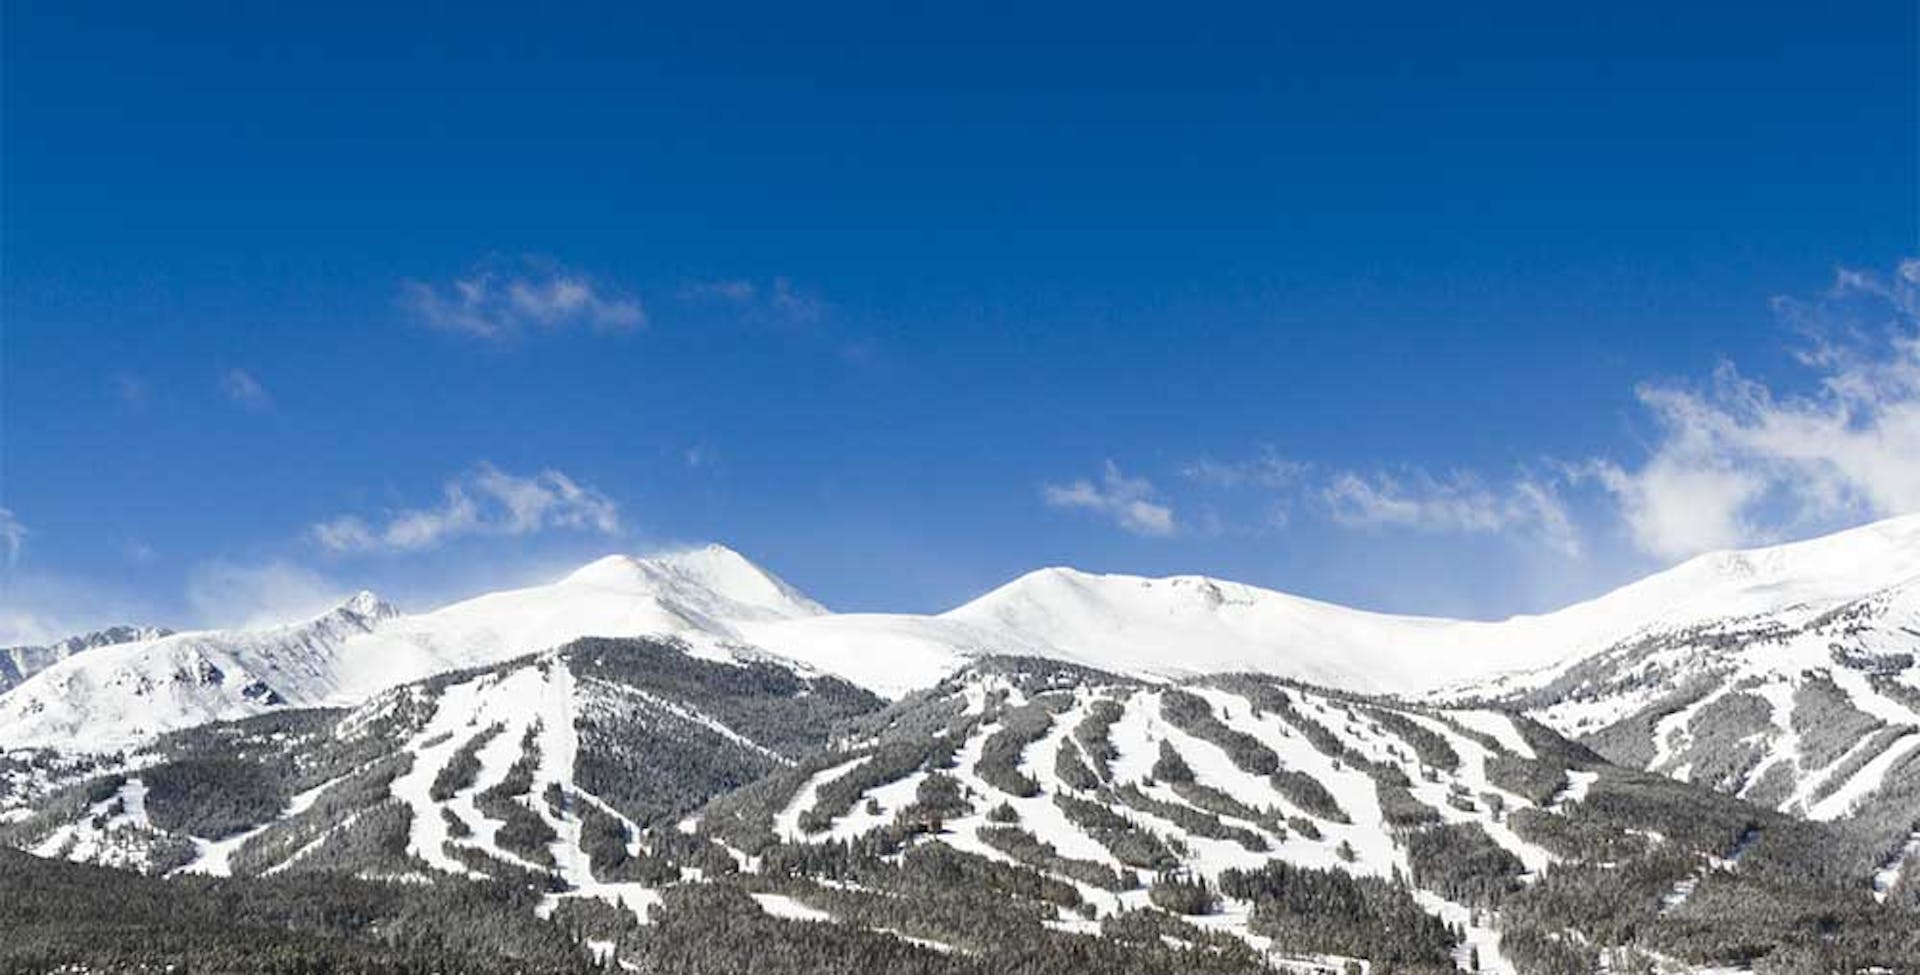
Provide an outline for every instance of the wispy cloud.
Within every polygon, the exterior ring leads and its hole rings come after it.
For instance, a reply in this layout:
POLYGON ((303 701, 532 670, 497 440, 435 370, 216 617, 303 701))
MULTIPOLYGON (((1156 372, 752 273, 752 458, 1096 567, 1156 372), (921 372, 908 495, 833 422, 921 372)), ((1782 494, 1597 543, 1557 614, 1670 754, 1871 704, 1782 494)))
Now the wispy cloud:
MULTIPOLYGON (((1573 460, 1544 460, 1505 475, 1463 470, 1437 476, 1416 468, 1384 473, 1320 469, 1265 447, 1243 460, 1196 459, 1178 468, 1182 480, 1198 488, 1255 490, 1266 509, 1262 528, 1285 527, 1290 513, 1300 507, 1348 528, 1504 536, 1540 544, 1569 557, 1583 557, 1600 525, 1617 526, 1640 553, 1666 560, 1844 526, 1860 520, 1920 511, 1920 260, 1907 260, 1889 273, 1840 271, 1832 288, 1811 300, 1776 299, 1776 311, 1808 344, 1798 357, 1808 382, 1786 393, 1722 364, 1707 380, 1647 383, 1635 392, 1656 433, 1646 451, 1633 459, 1593 454, 1573 460)), ((1148 500, 1152 486, 1143 478, 1122 478, 1111 465, 1102 484, 1085 481, 1049 489, 1049 503, 1118 513, 1132 502, 1170 510, 1170 502, 1148 500)))
POLYGON ((556 470, 544 470, 532 476, 516 476, 485 462, 445 484, 439 504, 429 507, 400 509, 373 520, 357 515, 344 515, 311 526, 308 534, 320 547, 335 553, 404 552, 433 549, 457 538, 478 535, 522 536, 557 528, 611 535, 621 530, 617 504, 605 495, 556 470))
POLYGON ((1637 395, 1658 426, 1659 437, 1647 456, 1635 465, 1598 458, 1579 468, 1615 497, 1635 545, 1652 555, 1674 558, 1717 548, 1767 541, 1798 529, 1827 528, 1843 521, 1920 511, 1920 260, 1908 260, 1888 276, 1843 270, 1830 292, 1810 302, 1779 300, 1782 314, 1814 342, 1799 358, 1814 379, 1810 393, 1782 394, 1724 363, 1705 384, 1664 383, 1644 385, 1637 395))
POLYGON ((1299 483, 1311 469, 1311 464, 1287 458, 1270 446, 1264 446, 1251 457, 1225 461, 1205 457, 1190 461, 1181 467, 1179 473, 1185 479, 1205 486, 1229 489, 1247 487, 1270 489, 1283 489, 1299 483))
POLYGON ((319 615, 337 605, 346 595, 345 587, 310 568, 283 560, 254 563, 214 560, 195 566, 189 573, 186 591, 187 603, 198 624, 223 627, 256 627, 297 621, 319 615))
POLYGON ((1553 485, 1543 480, 1521 479, 1496 490, 1472 474, 1458 473, 1440 479, 1419 471, 1405 477, 1339 472, 1320 491, 1334 522, 1351 527, 1371 528, 1394 527, 1434 533, 1517 534, 1536 539, 1567 556, 1578 556, 1582 550, 1580 537, 1566 508, 1553 485))
POLYGON ((403 282, 399 298, 401 307, 424 324, 443 330, 490 340, 505 340, 532 329, 556 330, 577 325, 605 331, 633 330, 646 324, 646 313, 638 298, 600 284, 583 274, 542 258, 515 262, 487 261, 467 276, 441 284, 412 280, 403 282))
POLYGON ((10 568, 17 564, 29 532, 13 512, 8 508, 0 507, 0 552, 4 552, 5 564, 10 568))
POLYGON ((726 279, 692 282, 679 289, 678 296, 682 301, 697 303, 718 303, 728 305, 754 317, 783 324, 806 325, 818 322, 825 314, 827 306, 818 296, 797 286, 789 277, 778 276, 763 284, 750 279, 726 279))
POLYGON ((753 281, 743 278, 691 282, 681 287, 677 295, 684 301, 714 301, 742 305, 752 302, 758 294, 758 288, 753 281))
POLYGON ((265 409, 271 405, 272 399, 266 388, 256 377, 246 370, 237 367, 226 371, 220 378, 220 389, 232 402, 250 409, 265 409))
POLYGON ((1053 508, 1086 510, 1102 515, 1124 530, 1137 535, 1157 537, 1171 536, 1177 529, 1172 507, 1156 501, 1156 488, 1147 478, 1125 476, 1112 460, 1105 463, 1098 481, 1083 478, 1064 484, 1043 484, 1042 493, 1046 504, 1053 508))
POLYGON ((22 567, 0 574, 0 646, 39 645, 112 624, 135 622, 159 622, 152 606, 108 579, 71 577, 22 567))

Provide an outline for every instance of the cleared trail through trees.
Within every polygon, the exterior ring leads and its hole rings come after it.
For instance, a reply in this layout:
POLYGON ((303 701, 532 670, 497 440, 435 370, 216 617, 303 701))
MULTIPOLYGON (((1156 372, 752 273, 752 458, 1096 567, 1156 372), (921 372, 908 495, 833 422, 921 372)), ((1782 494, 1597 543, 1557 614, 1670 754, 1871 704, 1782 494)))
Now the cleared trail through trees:
POLYGON ((1876 901, 1884 903, 1888 895, 1899 882, 1907 865, 1916 855, 1920 855, 1920 828, 1916 828, 1910 835, 1905 845, 1880 867, 1873 878, 1873 894, 1876 901))
POLYGON ((1711 858, 1692 874, 1676 883, 1674 887, 1662 900, 1661 914, 1668 914, 1682 905, 1690 898, 1707 872, 1713 869, 1733 869, 1760 838, 1761 832, 1757 826, 1748 826, 1724 856, 1711 858))

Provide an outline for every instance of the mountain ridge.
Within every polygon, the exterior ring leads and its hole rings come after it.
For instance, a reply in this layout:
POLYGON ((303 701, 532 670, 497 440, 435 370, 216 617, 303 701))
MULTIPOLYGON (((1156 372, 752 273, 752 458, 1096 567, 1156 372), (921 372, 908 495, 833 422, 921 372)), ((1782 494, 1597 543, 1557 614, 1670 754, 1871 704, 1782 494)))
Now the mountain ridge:
POLYGON ((287 707, 351 706, 388 687, 458 668, 487 665, 589 636, 680 638, 692 654, 722 660, 757 654, 800 673, 834 675, 894 699, 909 695, 986 656, 1045 657, 1159 682, 1230 672, 1261 673, 1366 693, 1443 694, 1523 709, 1624 764, 1702 780, 1801 815, 1834 813, 1837 805, 1919 777, 1920 739, 1901 732, 1920 723, 1920 614, 1903 581, 1920 577, 1920 516, 1904 516, 1813 539, 1750 550, 1710 553, 1557 611, 1486 622, 1376 613, 1197 574, 1153 578, 1052 567, 1034 570, 940 615, 835 613, 729 547, 712 545, 646 557, 610 554, 545 585, 487 593, 421 613, 405 614, 365 591, 312 621, 264 630, 188 633, 97 650, 59 662, 0 697, 0 738, 31 745, 112 749, 168 730, 287 707), (1844 754, 1800 749, 1828 723, 1862 732, 1887 748, 1844 754), (1743 745, 1721 741, 1738 729, 1743 745))

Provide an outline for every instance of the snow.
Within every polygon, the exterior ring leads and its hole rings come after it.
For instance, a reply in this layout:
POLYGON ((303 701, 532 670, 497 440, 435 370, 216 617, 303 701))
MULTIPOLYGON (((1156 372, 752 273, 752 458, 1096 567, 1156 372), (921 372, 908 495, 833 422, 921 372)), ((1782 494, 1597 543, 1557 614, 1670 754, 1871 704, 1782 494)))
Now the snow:
POLYGON ((1502 712, 1489 710, 1460 710, 1449 712, 1449 716, 1466 728, 1491 737, 1506 751, 1528 759, 1537 759, 1537 754, 1516 727, 1512 716, 1502 712))
POLYGON ((844 776, 866 761, 867 757, 863 756, 839 764, 813 774, 797 791, 780 813, 776 814, 773 827, 775 834, 784 840, 796 842, 805 841, 810 837, 799 827, 799 819, 817 803, 819 790, 825 785, 844 776))
POLYGON ((1416 777, 1413 790, 1416 796, 1434 806, 1446 822, 1476 822, 1493 841, 1514 855, 1535 878, 1559 860, 1558 856, 1539 846, 1522 838, 1501 819, 1497 819, 1485 812, 1482 795, 1498 794, 1507 808, 1528 806, 1527 800, 1517 794, 1495 787, 1485 775, 1485 763, 1492 753, 1482 745, 1458 734, 1441 722, 1416 714, 1408 714, 1409 719, 1446 738, 1460 758, 1460 767, 1455 773, 1443 775, 1443 783, 1426 783, 1416 777), (1455 807, 1447 801, 1452 785, 1464 787, 1479 811, 1469 813, 1455 807))
POLYGON ((1454 960, 1458 969, 1492 975, 1514 975, 1516 968, 1500 951, 1501 934, 1494 924, 1495 914, 1483 911, 1477 912, 1459 903, 1447 900, 1429 891, 1416 889, 1412 895, 1422 908, 1448 924, 1460 927, 1465 933, 1465 938, 1455 952, 1454 960), (1470 968, 1468 962, 1476 949, 1479 964, 1477 968, 1470 968))
POLYGON ((1908 863, 1920 854, 1920 829, 1916 829, 1910 835, 1904 846, 1877 871, 1872 879, 1872 890, 1876 901, 1884 902, 1891 891, 1898 883, 1908 863))
POLYGON ((562 876, 571 881, 592 881, 578 850, 579 825, 574 819, 556 820, 539 797, 548 783, 570 784, 577 743, 573 731, 573 677, 569 668, 548 662, 549 666, 531 665, 497 676, 484 676, 445 688, 432 719, 406 747, 416 755, 412 770, 392 782, 391 793, 409 805, 413 812, 407 853, 444 872, 466 876, 473 871, 443 850, 450 838, 441 808, 451 811, 471 828, 473 836, 453 841, 456 845, 474 847, 503 860, 540 870, 499 847, 493 839, 501 824, 482 815, 475 805, 475 796, 503 780, 522 753, 522 738, 534 728, 540 753, 528 806, 551 824, 563 839, 552 847, 562 876), (441 803, 433 801, 430 790, 434 779, 460 749, 485 730, 497 724, 502 728, 477 751, 480 768, 473 783, 441 803))
POLYGON ((146 786, 140 778, 127 779, 113 795, 92 805, 86 815, 60 827, 29 851, 39 857, 68 859, 144 871, 150 860, 146 841, 153 828, 145 809, 146 786))
POLYGON ((1733 691, 1732 684, 1720 687, 1696 701, 1661 718, 1655 725, 1653 735, 1654 756, 1647 766, 1648 770, 1666 773, 1681 781, 1688 781, 1686 769, 1677 764, 1679 755, 1685 751, 1692 738, 1690 729, 1693 720, 1701 711, 1733 691))
POLYGON ((598 900, 630 911, 641 924, 651 923, 650 910, 664 902, 659 890, 636 883, 591 883, 561 894, 547 894, 536 908, 536 914, 542 918, 549 918, 562 899, 581 898, 598 900))
MULTIPOLYGON (((313 620, 276 627, 187 633, 91 649, 53 664, 0 696, 0 741, 102 752, 127 747, 167 730, 289 706, 350 706, 386 688, 452 669, 491 664, 589 636, 679 636, 699 655, 717 660, 758 647, 806 672, 837 675, 892 698, 926 687, 982 654, 1037 654, 1144 677, 1170 678, 1225 671, 1264 672, 1361 691, 1416 693, 1492 680, 1481 689, 1510 689, 1547 680, 1564 664, 1640 634, 1791 608, 1806 615, 1920 576, 1920 516, 1907 516, 1803 543, 1706 555, 1589 601, 1541 615, 1479 621, 1388 615, 1200 576, 1155 579, 1053 568, 1032 572, 942 615, 834 614, 730 549, 715 546, 645 558, 609 555, 549 584, 487 594, 425 613, 406 616, 366 592, 313 620)), ((1857 672, 1836 668, 1835 678, 1867 711, 1893 723, 1920 723, 1915 710, 1873 690, 1857 672)), ((1803 641, 1791 647, 1755 647, 1753 665, 1778 674, 1826 664, 1823 641, 1803 641)), ((1556 723, 1606 721, 1632 702, 1610 697, 1555 712, 1556 723)), ((1475 716, 1476 728, 1512 744, 1496 716, 1475 716)), ((1895 608, 1918 620, 1912 598, 1895 608)))
MULTIPOLYGON (((1739 794, 1744 797, 1764 780, 1775 765, 1784 765, 1798 783, 1810 777, 1802 774, 1802 754, 1800 733, 1793 727, 1792 718, 1796 685, 1792 680, 1782 675, 1779 679, 1767 681, 1751 691, 1768 702, 1774 727, 1768 758, 1752 772, 1739 794)), ((1782 809, 1790 803, 1790 799, 1782 803, 1782 809)))
MULTIPOLYGON (((1353 873, 1386 876, 1402 861, 1384 827, 1372 781, 1364 773, 1350 769, 1335 770, 1332 760, 1300 738, 1276 714, 1254 718, 1246 700, 1223 691, 1203 688, 1192 691, 1210 703, 1230 728, 1254 735, 1279 754, 1284 767, 1306 772, 1320 781, 1354 822, 1346 825, 1323 819, 1294 806, 1262 776, 1253 775, 1236 766, 1221 747, 1161 723, 1161 736, 1171 741, 1194 771, 1198 782, 1219 789, 1251 805, 1276 807, 1289 816, 1313 819, 1324 838, 1316 842, 1294 832, 1269 854, 1253 856, 1253 863, 1226 863, 1221 865, 1256 869, 1271 855, 1297 866, 1342 869, 1353 873), (1356 853, 1353 863, 1343 862, 1336 851, 1344 839, 1356 853)), ((1154 695, 1153 712, 1159 714, 1158 695, 1154 695)), ((1218 873, 1209 862, 1206 873, 1218 873)), ((1236 843, 1231 849, 1245 853, 1236 843)))
POLYGON ((815 922, 833 921, 833 917, 830 913, 813 908, 801 903, 790 896, 770 893, 759 893, 751 895, 764 912, 772 916, 788 920, 815 922))
POLYGON ((1781 804, 1781 809, 1804 815, 1808 804, 1816 793, 1853 761, 1865 750, 1877 747, 1886 748, 1897 744, 1899 740, 1887 741, 1872 733, 1860 738, 1826 768, 1818 770, 1808 770, 1809 774, 1801 776, 1791 797, 1781 804))
POLYGON ((892 928, 879 927, 870 929, 877 933, 885 934, 907 943, 938 952, 944 954, 953 954, 959 950, 955 946, 939 941, 908 935, 892 928))
POLYGON ((363 771, 364 767, 330 780, 293 796, 277 819, 218 841, 194 839, 198 852, 196 860, 175 872, 220 876, 231 876, 231 858, 245 843, 280 821, 296 816, 306 811, 329 789, 363 771))
POLYGON ((1667 627, 1795 605, 1854 599, 1887 583, 1920 575, 1920 516, 1907 516, 1804 542, 1749 551, 1707 554, 1598 598, 1550 613, 1485 622, 1379 614, 1200 576, 1151 579, 1120 575, 1095 575, 1064 568, 1040 569, 947 614, 946 618, 1007 629, 1051 645, 1063 656, 1094 666, 1174 676, 1223 671, 1262 671, 1358 690, 1411 692, 1581 658, 1655 624, 1667 627), (1169 660, 1167 647, 1182 647, 1180 659, 1169 660))
POLYGON ((648 558, 616 556, 601 559, 551 584, 487 594, 420 615, 403 615, 367 592, 310 621, 257 629, 201 631, 98 648, 62 661, 0 696, 0 738, 13 746, 46 746, 99 752, 127 748, 168 730, 256 714, 278 707, 244 690, 257 682, 290 706, 352 706, 387 688, 450 670, 493 664, 588 637, 685 636, 741 640, 739 626, 822 615, 826 610, 730 549, 712 547, 648 558))
POLYGON ((1673 888, 1662 898, 1662 913, 1669 913, 1687 902, 1710 870, 1736 870, 1740 861, 1758 840, 1760 833, 1758 829, 1749 827, 1740 837, 1724 857, 1708 855, 1693 873, 1677 882, 1673 888))
POLYGON ((1891 725, 1920 725, 1920 713, 1897 700, 1884 694, 1873 688, 1865 674, 1848 668, 1835 667, 1830 669, 1829 676, 1848 696, 1855 707, 1891 725))
POLYGON ((1599 773, 1580 770, 1567 770, 1567 786, 1552 799, 1549 808, 1553 811, 1563 811, 1567 805, 1584 801, 1591 787, 1599 778, 1599 773))
POLYGON ((960 620, 901 614, 846 614, 767 622, 741 623, 741 634, 756 645, 825 673, 833 674, 891 699, 935 684, 977 656, 993 654, 1024 654, 1051 655, 1047 646, 1008 631, 979 627, 960 620))
POLYGON ((1889 770, 1920 745, 1920 734, 1907 734, 1868 762, 1840 788, 1831 795, 1815 804, 1807 812, 1807 818, 1819 821, 1830 821, 1846 816, 1861 801, 1879 789, 1889 770))

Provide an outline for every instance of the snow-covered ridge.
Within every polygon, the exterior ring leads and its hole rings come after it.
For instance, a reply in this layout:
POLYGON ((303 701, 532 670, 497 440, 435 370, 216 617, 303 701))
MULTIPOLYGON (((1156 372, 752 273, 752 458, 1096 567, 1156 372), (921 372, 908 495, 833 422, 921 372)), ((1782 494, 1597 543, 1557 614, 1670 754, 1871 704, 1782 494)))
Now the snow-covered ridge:
POLYGON ((1814 540, 1755 550, 1707 554, 1585 602, 1547 614, 1516 616, 1502 621, 1473 621, 1369 612, 1200 575, 1153 579, 1124 575, 1097 575, 1066 568, 1039 569, 946 614, 943 618, 1017 633, 1074 660, 1112 670, 1173 676, 1239 670, 1270 672, 1362 691, 1409 693, 1577 660, 1641 633, 1685 627, 1714 619, 1800 607, 1830 608, 1920 574, 1920 516, 1905 516, 1814 540))
POLYGON ((73 636, 45 645, 28 645, 0 648, 0 694, 35 673, 76 654, 101 647, 131 642, 151 640, 170 635, 172 631, 161 627, 118 625, 73 636))
POLYGON ((60 661, 0 696, 0 740, 8 747, 36 746, 91 750, 120 749, 163 732, 284 707, 349 706, 387 688, 450 670, 491 664, 589 636, 677 635, 698 647, 742 641, 738 625, 807 619, 826 610, 728 548, 711 546, 648 558, 617 556, 601 559, 551 584, 483 595, 422 614, 408 615, 364 590, 312 620, 265 628, 186 632, 103 647, 60 661))
MULTIPOLYGON (((1503 689, 1542 685, 1576 661, 1656 635, 1759 614, 1818 615, 1920 575, 1920 516, 1908 516, 1788 546, 1702 556, 1592 600, 1548 614, 1472 622, 1369 612, 1200 575, 1155 579, 1054 568, 1034 571, 942 615, 835 614, 731 549, 715 546, 651 557, 609 556, 548 585, 491 593, 421 614, 402 614, 365 592, 315 621, 263 630, 188 633, 97 649, 58 663, 0 697, 0 739, 11 743, 116 747, 156 732, 283 706, 348 705, 393 686, 446 670, 488 664, 588 636, 678 635, 696 649, 752 646, 807 670, 832 674, 894 697, 925 687, 982 655, 1050 656, 1139 677, 1171 678, 1230 671, 1265 672, 1361 692, 1419 693, 1512 675, 1503 689)), ((1920 644, 1920 638, 1889 629, 1891 643, 1920 644)))

